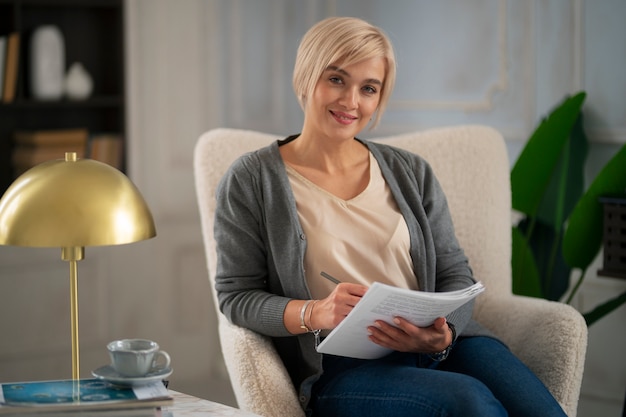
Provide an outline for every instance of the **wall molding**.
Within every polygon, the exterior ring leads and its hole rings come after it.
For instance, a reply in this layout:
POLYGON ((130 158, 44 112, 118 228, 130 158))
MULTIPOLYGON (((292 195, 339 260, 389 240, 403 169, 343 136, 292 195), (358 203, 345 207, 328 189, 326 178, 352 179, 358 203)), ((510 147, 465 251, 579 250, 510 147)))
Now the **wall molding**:
POLYGON ((498 78, 492 82, 482 94, 482 99, 473 101, 459 100, 392 100, 389 104, 389 109, 394 110, 425 110, 479 112, 487 112, 493 110, 495 106, 494 102, 496 94, 508 90, 509 86, 508 48, 507 25, 507 0, 498 0, 498 17, 497 21, 498 29, 498 37, 497 41, 498 49, 498 78))

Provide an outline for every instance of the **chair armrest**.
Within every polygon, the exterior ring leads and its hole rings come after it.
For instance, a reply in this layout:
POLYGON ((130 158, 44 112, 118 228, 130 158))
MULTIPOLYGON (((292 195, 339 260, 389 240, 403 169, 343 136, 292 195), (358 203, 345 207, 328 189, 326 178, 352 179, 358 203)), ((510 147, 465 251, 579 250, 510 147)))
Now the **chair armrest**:
POLYGON ((477 321, 484 325, 508 345, 512 352, 526 364, 544 383, 563 407, 569 416, 575 416, 582 379, 587 342, 587 326, 581 314, 571 306, 562 303, 527 297, 509 295, 483 298, 477 305, 474 316, 477 321))
POLYGON ((224 316, 219 315, 219 332, 222 351, 239 408, 267 417, 281 417, 285 416, 304 417, 304 413, 299 403, 296 391, 287 372, 270 339, 253 331, 231 324, 224 316))

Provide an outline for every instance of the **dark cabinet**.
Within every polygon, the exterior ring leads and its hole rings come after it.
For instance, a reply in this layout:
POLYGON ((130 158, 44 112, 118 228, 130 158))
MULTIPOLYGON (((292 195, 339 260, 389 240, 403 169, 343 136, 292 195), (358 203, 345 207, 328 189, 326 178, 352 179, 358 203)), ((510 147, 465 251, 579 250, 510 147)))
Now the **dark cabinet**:
MULTIPOLYGON (((14 98, 7 102, 0 102, 0 195, 16 177, 12 169, 11 156, 14 148, 13 135, 16 130, 45 130, 79 128, 87 129, 92 134, 118 134, 123 143, 125 136, 124 24, 124 9, 122 0, 0 0, 0 36, 7 38, 11 33, 19 33, 18 69, 14 98), (65 55, 65 73, 74 62, 81 62, 93 80, 93 88, 89 97, 81 100, 71 100, 65 97, 55 100, 38 100, 32 93, 30 83, 30 40, 34 31, 44 25, 54 25, 59 28, 63 36, 65 55)), ((124 169, 124 157, 119 168, 124 169)))

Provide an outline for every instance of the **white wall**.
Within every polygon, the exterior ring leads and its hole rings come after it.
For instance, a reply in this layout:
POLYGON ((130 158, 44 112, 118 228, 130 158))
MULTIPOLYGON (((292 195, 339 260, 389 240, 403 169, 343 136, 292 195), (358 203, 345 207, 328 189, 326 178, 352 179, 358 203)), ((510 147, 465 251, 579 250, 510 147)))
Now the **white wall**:
MULTIPOLYGON (((624 0, 480 0, 326 0, 306 1, 278 0, 127 0, 127 41, 130 159, 130 176, 144 194, 156 217, 158 238, 122 247, 87 249, 87 259, 79 263, 82 365, 84 376, 107 360, 103 344, 116 337, 139 336, 153 338, 172 354, 174 371, 171 381, 172 388, 226 403, 233 401, 214 328, 216 318, 209 291, 192 176, 192 154, 195 141, 203 131, 220 126, 254 129, 284 135, 297 132, 303 117, 291 90, 291 73, 299 38, 313 22, 332 14, 361 16, 385 28, 395 43, 399 63, 398 84, 387 113, 375 136, 450 124, 481 123, 496 127, 505 135, 513 161, 537 123, 563 96, 583 89, 589 92, 585 107, 586 130, 593 142, 588 173, 592 177, 626 139, 626 26, 621 23, 626 14, 624 0)), ((67 266, 56 252, 1 247, 0 258, 0 314, 14 319, 3 321, 0 342, 0 380, 64 377, 70 368, 66 282, 67 266)), ((620 415, 626 384, 626 361, 619 359, 626 348, 623 327, 626 310, 624 306, 590 329, 589 349, 579 416, 620 415)), ((582 311, 626 288, 626 281, 591 277, 575 303, 582 311)))

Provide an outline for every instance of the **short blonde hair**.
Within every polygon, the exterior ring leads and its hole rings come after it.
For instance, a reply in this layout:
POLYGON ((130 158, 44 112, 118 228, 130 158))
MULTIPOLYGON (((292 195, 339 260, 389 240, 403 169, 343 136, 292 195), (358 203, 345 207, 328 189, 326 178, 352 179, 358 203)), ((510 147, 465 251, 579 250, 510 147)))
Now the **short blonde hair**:
POLYGON ((383 30, 361 19, 350 17, 330 17, 319 22, 309 29, 302 39, 297 52, 293 76, 293 87, 301 107, 305 109, 307 97, 311 96, 319 79, 327 68, 333 64, 339 64, 344 67, 372 58, 383 57, 386 62, 386 69, 381 92, 380 100, 375 118, 372 124, 371 130, 377 126, 388 103, 396 79, 396 64, 394 51, 390 40, 383 30))

